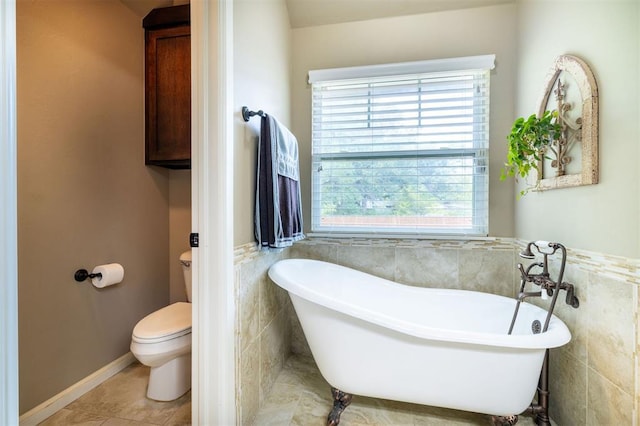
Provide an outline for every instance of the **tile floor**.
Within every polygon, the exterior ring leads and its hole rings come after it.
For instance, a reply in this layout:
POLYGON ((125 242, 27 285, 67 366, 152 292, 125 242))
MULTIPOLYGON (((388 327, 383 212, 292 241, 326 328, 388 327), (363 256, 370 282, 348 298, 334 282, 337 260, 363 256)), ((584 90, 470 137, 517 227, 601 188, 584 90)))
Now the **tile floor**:
MULTIPOLYGON (((326 418, 332 403, 330 387, 320 374, 312 358, 296 355, 291 355, 256 418, 254 426, 326 426, 326 418)), ((479 425, 485 426, 491 425, 490 417, 485 415, 405 403, 354 396, 353 401, 342 414, 340 424, 342 426, 384 425, 403 426, 479 425)), ((532 418, 521 416, 517 426, 535 425, 532 418)))
MULTIPOLYGON (((162 403, 149 400, 145 397, 149 369, 136 362, 122 371, 41 423, 42 426, 98 425, 103 426, 149 426, 153 425, 174 426, 191 424, 191 392, 175 401, 162 403)), ((331 404, 330 387, 320 374, 312 358, 293 354, 287 361, 263 407, 258 413, 253 426, 324 426, 331 404)), ((343 413, 340 424, 344 426, 385 425, 399 426, 491 425, 489 416, 465 412, 355 396, 351 404, 343 413)), ((518 425, 530 426, 535 424, 530 417, 521 417, 518 425)))
POLYGON ((134 363, 56 413, 44 421, 39 425, 46 426, 97 425, 104 426, 149 426, 153 425, 174 426, 191 424, 191 391, 177 400, 169 402, 159 402, 146 399, 146 389, 149 373, 149 368, 138 363, 134 363))

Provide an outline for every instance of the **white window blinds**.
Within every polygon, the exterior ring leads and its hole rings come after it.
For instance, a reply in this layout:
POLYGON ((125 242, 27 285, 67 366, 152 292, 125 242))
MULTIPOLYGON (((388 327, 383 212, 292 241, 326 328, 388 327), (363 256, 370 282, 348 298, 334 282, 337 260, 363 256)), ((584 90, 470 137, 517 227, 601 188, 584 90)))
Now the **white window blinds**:
POLYGON ((489 70, 493 63, 493 55, 489 56, 390 65, 314 71, 310 72, 312 90, 312 232, 405 234, 488 235, 488 166, 489 100, 489 70), (461 64, 471 69, 458 69, 461 64))

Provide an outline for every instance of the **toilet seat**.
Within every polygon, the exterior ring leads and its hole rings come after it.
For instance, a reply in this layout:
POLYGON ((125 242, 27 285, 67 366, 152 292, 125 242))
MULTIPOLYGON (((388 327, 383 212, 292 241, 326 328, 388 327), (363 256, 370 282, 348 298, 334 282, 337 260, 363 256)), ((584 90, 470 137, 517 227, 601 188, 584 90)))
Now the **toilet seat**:
POLYGON ((181 337, 191 333, 192 320, 191 316, 192 312, 190 303, 182 302, 177 302, 148 315, 138 322, 133 331, 132 338, 133 342, 148 344, 163 342, 181 337))

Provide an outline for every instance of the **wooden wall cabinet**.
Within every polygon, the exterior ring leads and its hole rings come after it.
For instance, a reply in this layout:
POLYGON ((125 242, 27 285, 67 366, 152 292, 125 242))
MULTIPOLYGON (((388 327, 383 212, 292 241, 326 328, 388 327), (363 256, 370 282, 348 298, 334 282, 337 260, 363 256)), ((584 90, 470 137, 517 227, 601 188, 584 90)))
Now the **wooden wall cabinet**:
POLYGON ((143 20, 143 26, 145 30, 145 165, 155 165, 175 169, 188 169, 191 164, 191 127, 190 32, 189 4, 152 10, 143 20))

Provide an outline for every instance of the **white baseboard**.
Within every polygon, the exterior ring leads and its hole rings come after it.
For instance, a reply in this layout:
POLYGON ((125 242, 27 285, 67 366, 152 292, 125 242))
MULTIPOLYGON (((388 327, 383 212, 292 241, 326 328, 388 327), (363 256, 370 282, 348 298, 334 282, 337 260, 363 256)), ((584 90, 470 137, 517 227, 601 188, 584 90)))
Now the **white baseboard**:
POLYGON ((20 416, 19 420, 20 426, 34 426, 41 422, 108 379, 114 375, 121 371, 135 361, 135 357, 129 352, 110 363, 66 389, 20 416))

